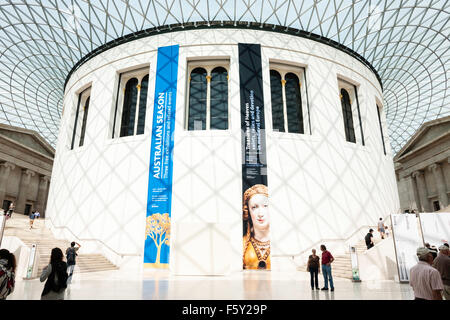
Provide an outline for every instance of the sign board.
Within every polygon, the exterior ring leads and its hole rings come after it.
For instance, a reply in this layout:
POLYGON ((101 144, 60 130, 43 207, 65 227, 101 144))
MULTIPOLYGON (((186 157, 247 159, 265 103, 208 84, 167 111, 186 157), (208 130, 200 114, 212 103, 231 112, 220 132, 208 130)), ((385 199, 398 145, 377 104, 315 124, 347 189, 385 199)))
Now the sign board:
POLYGON ((410 276, 410 269, 417 264, 418 260, 416 253, 418 248, 424 246, 418 230, 417 218, 415 214, 391 214, 391 223, 398 270, 400 282, 409 282, 410 276))
POLYGON ((450 239, 450 213, 446 212, 440 213, 420 213, 419 217, 422 233, 424 243, 428 243, 432 246, 438 247, 445 243, 448 243, 450 239))
POLYGON ((267 167, 263 87, 262 74, 261 45, 257 44, 238 43, 241 112, 242 156, 242 187, 243 201, 242 205, 243 221, 243 269, 260 269, 271 270, 270 255, 270 239, 261 242, 255 238, 255 228, 267 230, 267 226, 270 221, 269 215, 268 196, 267 167))
POLYGON ((144 256, 144 265, 156 268, 167 268, 169 264, 171 218, 172 182, 174 138, 176 106, 177 80, 179 45, 158 48, 156 77, 155 82, 155 90, 150 157, 147 209, 146 216, 146 230, 144 256))

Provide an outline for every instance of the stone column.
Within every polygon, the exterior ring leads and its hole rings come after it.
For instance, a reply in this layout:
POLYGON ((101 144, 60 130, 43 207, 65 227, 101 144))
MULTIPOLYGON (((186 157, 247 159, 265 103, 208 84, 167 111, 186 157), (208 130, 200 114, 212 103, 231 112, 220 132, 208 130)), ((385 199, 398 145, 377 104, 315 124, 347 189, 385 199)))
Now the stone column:
POLYGON ((15 210, 19 213, 23 213, 25 212, 25 208, 28 191, 29 185, 31 180, 31 176, 33 176, 36 174, 32 171, 27 169, 22 169, 22 173, 19 188, 19 192, 18 196, 15 210))
POLYGON ((419 206, 418 201, 418 196, 416 195, 417 191, 417 187, 415 181, 415 180, 411 175, 401 178, 401 182, 405 187, 405 191, 406 195, 405 197, 408 202, 408 203, 404 205, 402 209, 417 210, 419 206))
POLYGON ((411 183, 412 185, 414 198, 416 206, 410 209, 414 209, 418 211, 417 212, 421 211, 422 206, 421 203, 417 185, 417 177, 416 179, 417 173, 416 175, 415 172, 411 174, 411 183))
POLYGON ((0 164, 0 209, 3 204, 6 194, 8 180, 10 173, 15 167, 15 165, 11 163, 7 162, 4 162, 0 164))
POLYGON ((50 177, 44 175, 40 176, 40 177, 38 189, 38 194, 37 198, 36 209, 41 213, 41 217, 44 215, 45 205, 48 189, 50 178, 50 177))
POLYGON ((423 212, 430 212, 429 205, 428 196, 425 179, 423 172, 419 171, 415 171, 412 176, 416 178, 416 180, 417 188, 420 200, 421 208, 418 209, 423 212))
POLYGON ((433 174, 440 204, 440 208, 445 208, 448 204, 448 199, 446 189, 447 191, 446 185, 443 174, 441 164, 437 163, 431 164, 428 168, 433 174))

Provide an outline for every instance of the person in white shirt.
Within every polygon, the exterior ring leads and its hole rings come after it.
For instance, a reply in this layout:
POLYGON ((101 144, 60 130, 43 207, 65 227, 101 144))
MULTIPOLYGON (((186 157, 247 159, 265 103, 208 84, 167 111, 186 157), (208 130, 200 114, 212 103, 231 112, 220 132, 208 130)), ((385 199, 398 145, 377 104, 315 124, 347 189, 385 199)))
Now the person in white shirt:
POLYGON ((417 255, 419 259, 418 263, 410 269, 410 285, 412 286, 416 300, 442 300, 441 292, 445 289, 439 271, 432 267, 433 257, 429 249, 425 247, 421 247, 417 249, 417 255))

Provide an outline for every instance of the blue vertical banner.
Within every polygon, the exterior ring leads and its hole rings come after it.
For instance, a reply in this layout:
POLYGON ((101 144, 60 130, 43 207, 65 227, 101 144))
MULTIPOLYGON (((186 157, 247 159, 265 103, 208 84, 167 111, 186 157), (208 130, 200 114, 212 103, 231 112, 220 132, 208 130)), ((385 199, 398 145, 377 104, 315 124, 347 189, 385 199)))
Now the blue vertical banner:
POLYGON ((169 263, 170 241, 171 213, 172 187, 173 154, 176 105, 177 79, 179 45, 158 48, 153 117, 152 128, 152 137, 150 155, 148 194, 146 221, 146 231, 144 255, 144 262, 145 266, 157 268, 167 268, 169 263))

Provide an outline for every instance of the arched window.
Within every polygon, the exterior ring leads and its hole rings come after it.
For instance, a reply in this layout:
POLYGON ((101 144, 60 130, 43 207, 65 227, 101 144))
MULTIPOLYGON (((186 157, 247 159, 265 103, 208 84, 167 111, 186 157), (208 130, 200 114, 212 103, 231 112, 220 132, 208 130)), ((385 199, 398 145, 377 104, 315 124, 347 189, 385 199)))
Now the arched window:
POLYGON ((355 133, 353 121, 352 109, 349 94, 346 89, 341 89, 341 102, 343 115, 345 132, 346 140, 350 142, 356 143, 355 133))
POLYGON ((189 90, 189 107, 188 126, 188 130, 206 130, 206 117, 207 95, 207 73, 205 69, 201 68, 196 68, 190 73, 189 90))
POLYGON ((136 107, 138 91, 138 79, 132 78, 126 83, 123 103, 122 114, 121 126, 120 131, 120 137, 129 136, 134 134, 134 125, 136 113, 136 107))
POLYGON ((89 107, 90 99, 90 95, 86 100, 84 108, 82 126, 81 131, 81 135, 79 145, 80 147, 83 146, 86 129, 87 120, 89 107))
POLYGON ((145 132, 145 121, 147 104, 149 80, 149 71, 148 67, 147 67, 119 74, 119 83, 117 91, 115 112, 114 115, 112 130, 112 138, 119 137, 123 137, 144 134, 145 132))
POLYGON ((299 133, 304 133, 303 121, 302 104, 300 90, 300 84, 298 76, 292 73, 287 73, 285 76, 286 83, 285 84, 286 106, 286 110, 288 122, 288 132, 299 133))
POLYGON ((148 89, 149 75, 147 75, 141 80, 140 92, 138 117, 137 130, 137 134, 144 134, 145 124, 146 109, 147 101, 148 89))
POLYGON ((272 113, 272 123, 274 131, 285 132, 284 122, 283 99, 282 85, 282 81, 280 73, 274 70, 270 70, 270 81, 271 91, 272 113))
POLYGON ((228 129, 228 73, 226 69, 222 67, 218 67, 213 69, 211 73, 210 96, 210 129, 219 129, 224 130, 228 129))

